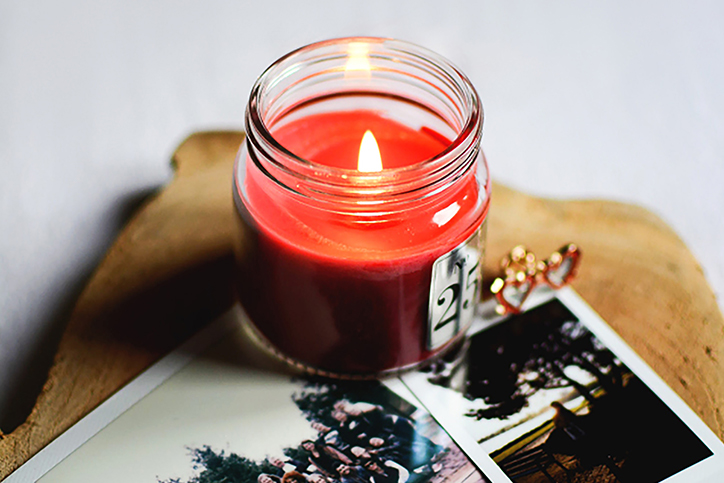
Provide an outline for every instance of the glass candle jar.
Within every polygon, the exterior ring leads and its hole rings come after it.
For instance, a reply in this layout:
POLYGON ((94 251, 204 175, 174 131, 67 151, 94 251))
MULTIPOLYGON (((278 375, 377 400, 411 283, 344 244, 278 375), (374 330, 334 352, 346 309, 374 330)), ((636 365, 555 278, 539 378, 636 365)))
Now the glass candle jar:
POLYGON ((467 77, 439 55, 410 43, 380 38, 343 38, 309 45, 280 58, 263 73, 252 88, 245 119, 247 136, 240 149, 234 171, 234 196, 238 219, 235 280, 238 297, 258 338, 279 357, 309 370, 328 375, 376 374, 412 367, 441 352, 460 339, 471 322, 480 291, 486 217, 489 205, 490 185, 485 158, 480 148, 483 117, 479 97, 467 77))

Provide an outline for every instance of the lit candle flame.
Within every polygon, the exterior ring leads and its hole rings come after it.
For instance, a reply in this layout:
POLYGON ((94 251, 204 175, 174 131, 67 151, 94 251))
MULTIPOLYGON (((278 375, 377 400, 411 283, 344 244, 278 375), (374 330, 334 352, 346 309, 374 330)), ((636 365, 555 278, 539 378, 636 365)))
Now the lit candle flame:
POLYGON ((371 66, 369 59, 369 47, 367 43, 361 42, 351 42, 348 47, 348 58, 345 67, 345 78, 351 74, 362 74, 368 76, 370 75, 371 66))
POLYGON ((358 160, 358 171, 363 172, 377 172, 382 171, 383 168, 379 148, 375 138, 371 131, 367 130, 364 134, 360 146, 358 160))

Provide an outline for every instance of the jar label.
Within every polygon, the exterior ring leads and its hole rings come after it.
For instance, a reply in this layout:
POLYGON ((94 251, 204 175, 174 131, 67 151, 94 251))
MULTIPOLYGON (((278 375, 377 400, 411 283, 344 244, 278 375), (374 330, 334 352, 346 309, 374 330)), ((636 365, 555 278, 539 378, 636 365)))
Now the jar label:
POLYGON ((482 257, 484 250, 485 222, 465 243, 438 258, 432 266, 432 272, 428 316, 428 337, 427 346, 430 351, 440 347, 468 328, 472 322, 479 296, 482 282, 482 257))

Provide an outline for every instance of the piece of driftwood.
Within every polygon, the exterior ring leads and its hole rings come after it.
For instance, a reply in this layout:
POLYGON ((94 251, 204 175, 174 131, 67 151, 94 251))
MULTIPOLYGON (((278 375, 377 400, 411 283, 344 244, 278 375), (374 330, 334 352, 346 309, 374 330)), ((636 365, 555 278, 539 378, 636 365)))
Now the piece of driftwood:
MULTIPOLYGON (((232 162, 244 135, 238 132, 207 132, 194 134, 184 141, 173 156, 177 177, 142 207, 125 227, 77 301, 46 382, 27 421, 0 440, 0 479, 5 477, 78 420, 204 324, 227 309, 233 301, 230 285, 231 239, 234 224, 231 191, 232 162)), ((585 254, 574 287, 633 348, 689 404, 721 439, 724 435, 724 320, 698 263, 675 233, 660 219, 640 207, 605 201, 557 201, 529 196, 495 184, 488 228, 488 243, 485 264, 486 279, 498 271, 498 261, 512 246, 523 243, 543 258, 568 241, 577 242, 585 254)))

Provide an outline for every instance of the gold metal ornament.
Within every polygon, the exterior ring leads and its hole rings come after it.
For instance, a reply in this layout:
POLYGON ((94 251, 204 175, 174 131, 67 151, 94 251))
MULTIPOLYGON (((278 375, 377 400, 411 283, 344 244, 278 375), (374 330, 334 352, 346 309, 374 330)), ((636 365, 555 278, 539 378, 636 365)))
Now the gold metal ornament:
POLYGON ((521 312, 523 304, 535 287, 541 284, 547 285, 554 289, 558 289, 568 284, 576 275, 581 253, 580 249, 574 243, 568 243, 555 252, 546 260, 537 260, 535 254, 522 245, 515 246, 501 261, 501 267, 505 276, 496 278, 493 282, 490 289, 495 296, 497 301, 496 312, 501 315, 521 312))

